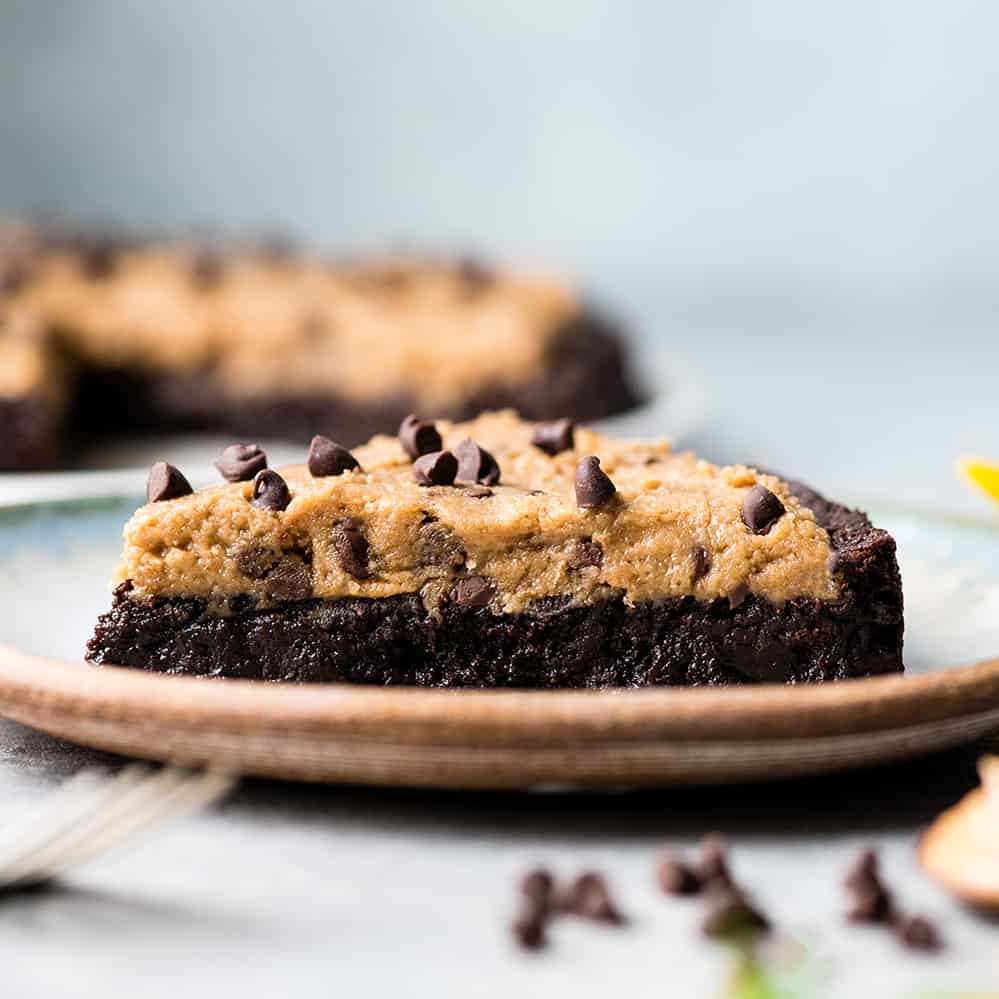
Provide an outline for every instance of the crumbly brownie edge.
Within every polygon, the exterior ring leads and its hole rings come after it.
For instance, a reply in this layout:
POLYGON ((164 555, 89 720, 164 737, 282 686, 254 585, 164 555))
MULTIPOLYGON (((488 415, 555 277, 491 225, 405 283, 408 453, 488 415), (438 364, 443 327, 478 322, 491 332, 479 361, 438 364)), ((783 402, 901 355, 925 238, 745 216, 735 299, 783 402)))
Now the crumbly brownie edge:
POLYGON ((791 484, 830 532, 844 597, 836 605, 797 599, 780 608, 751 596, 734 608, 726 600, 703 604, 689 597, 628 608, 619 598, 588 607, 567 607, 557 601, 544 602, 525 614, 495 616, 486 609, 445 605, 438 620, 428 616, 417 596, 287 603, 267 610, 246 609, 226 617, 207 615, 202 601, 182 598, 136 601, 119 592, 110 611, 101 616, 87 652, 91 662, 135 667, 159 672, 301 682, 342 682, 450 687, 564 688, 820 681, 902 671, 902 594, 893 538, 871 525, 865 514, 828 502, 805 487, 791 484))
MULTIPOLYGON (((400 394, 361 404, 333 392, 319 396, 278 395, 250 400, 226 396, 209 371, 171 375, 108 371, 85 373, 76 406, 76 425, 90 429, 117 429, 124 425, 145 431, 208 430, 255 438, 265 426, 269 436, 307 441, 315 432, 328 435, 349 447, 362 443, 377 433, 393 433, 403 417, 421 407, 411 398, 400 394)), ((481 389, 453 406, 427 414, 440 419, 467 420, 488 409, 514 408, 526 419, 543 420, 569 416, 579 421, 591 421, 630 409, 641 401, 628 367, 624 339, 603 320, 590 313, 569 325, 556 337, 544 368, 531 380, 515 385, 498 385, 481 389)))
POLYGON ((13 398, 0 398, 0 472, 43 470, 58 467, 62 456, 61 435, 61 420, 56 406, 45 395, 37 394, 13 398))

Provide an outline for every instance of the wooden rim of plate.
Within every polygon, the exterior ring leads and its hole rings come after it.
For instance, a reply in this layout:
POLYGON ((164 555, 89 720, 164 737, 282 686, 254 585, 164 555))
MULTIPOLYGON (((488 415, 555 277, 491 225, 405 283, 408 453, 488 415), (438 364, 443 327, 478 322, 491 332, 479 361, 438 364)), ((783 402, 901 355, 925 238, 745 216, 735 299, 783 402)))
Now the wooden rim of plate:
POLYGON ((23 710, 120 722, 156 723, 193 731, 209 728, 231 731, 289 730, 365 740, 383 739, 416 745, 581 746, 662 740, 692 742, 794 740, 876 733, 981 716, 999 710, 999 658, 916 676, 900 674, 814 685, 593 690, 441 690, 406 687, 374 687, 344 684, 300 685, 162 675, 132 669, 59 662, 0 645, 0 710, 14 718, 23 710))

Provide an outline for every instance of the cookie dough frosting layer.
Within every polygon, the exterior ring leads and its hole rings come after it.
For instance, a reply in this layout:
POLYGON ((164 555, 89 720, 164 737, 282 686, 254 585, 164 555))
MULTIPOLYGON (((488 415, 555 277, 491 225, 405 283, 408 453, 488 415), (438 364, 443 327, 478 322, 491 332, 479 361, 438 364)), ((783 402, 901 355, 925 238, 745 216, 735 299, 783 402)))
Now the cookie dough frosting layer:
POLYGON ((274 256, 248 249, 208 250, 176 243, 62 247, 22 229, 6 238, 19 248, 7 251, 8 271, 17 266, 16 297, 55 328, 76 357, 93 367, 168 374, 210 371, 215 384, 231 399, 267 398, 276 394, 307 397, 333 388, 345 399, 364 402, 404 392, 421 406, 444 408, 482 388, 524 383, 541 370, 555 341, 582 311, 574 294, 557 282, 538 277, 488 271, 476 266, 407 259, 332 264, 319 258, 274 256))
POLYGON ((418 593, 431 613, 458 588, 497 613, 519 613, 547 597, 567 597, 577 606, 622 596, 629 605, 686 596, 705 602, 724 597, 735 607, 750 593, 780 607, 796 597, 835 602, 839 589, 830 568, 830 537, 780 480, 743 466, 717 467, 686 453, 674 454, 668 444, 621 443, 580 427, 572 447, 552 456, 530 442, 536 427, 506 410, 463 424, 437 423, 446 449, 469 437, 495 456, 502 478, 493 486, 418 485, 411 460, 396 438, 380 436, 352 452, 361 468, 317 479, 302 465, 280 470, 292 497, 285 510, 263 509, 251 503, 251 482, 222 485, 140 508, 125 527, 125 549, 115 580, 130 585, 129 597, 198 597, 215 613, 226 614, 236 598, 252 595, 260 606, 303 599, 379 598, 418 593), (597 455, 617 492, 598 509, 580 509, 575 491, 577 467, 586 455, 597 455), (778 496, 785 510, 764 532, 753 532, 744 518, 744 501, 757 484, 778 496))

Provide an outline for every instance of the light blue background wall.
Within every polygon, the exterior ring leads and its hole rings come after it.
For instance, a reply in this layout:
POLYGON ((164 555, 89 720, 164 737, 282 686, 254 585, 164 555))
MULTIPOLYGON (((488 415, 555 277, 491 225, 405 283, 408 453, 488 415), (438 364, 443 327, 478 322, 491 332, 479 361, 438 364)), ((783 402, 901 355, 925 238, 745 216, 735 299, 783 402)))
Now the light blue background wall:
POLYGON ((283 228, 328 245, 377 245, 405 238, 563 265, 635 321, 648 345, 700 370, 712 388, 712 424, 695 442, 721 457, 764 456, 863 492, 895 492, 952 505, 965 497, 949 471, 956 449, 999 452, 996 259, 999 251, 999 4, 969 0, 783 0, 676 2, 422 0, 387 2, 38 2, 0 3, 0 212, 48 209, 146 226, 212 223, 235 229, 283 228), (813 429, 791 420, 804 412, 813 429))

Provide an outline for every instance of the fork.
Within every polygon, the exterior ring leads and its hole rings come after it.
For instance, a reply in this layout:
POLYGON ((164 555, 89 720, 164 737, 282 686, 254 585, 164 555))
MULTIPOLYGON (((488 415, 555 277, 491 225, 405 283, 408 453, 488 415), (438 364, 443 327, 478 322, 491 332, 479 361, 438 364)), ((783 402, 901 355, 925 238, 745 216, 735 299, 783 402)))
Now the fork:
POLYGON ((200 810, 223 798, 237 783, 238 777, 214 771, 195 771, 174 767, 153 768, 133 763, 113 775, 91 768, 77 773, 46 798, 0 828, 0 890, 34 887, 110 852, 160 825, 200 810))

